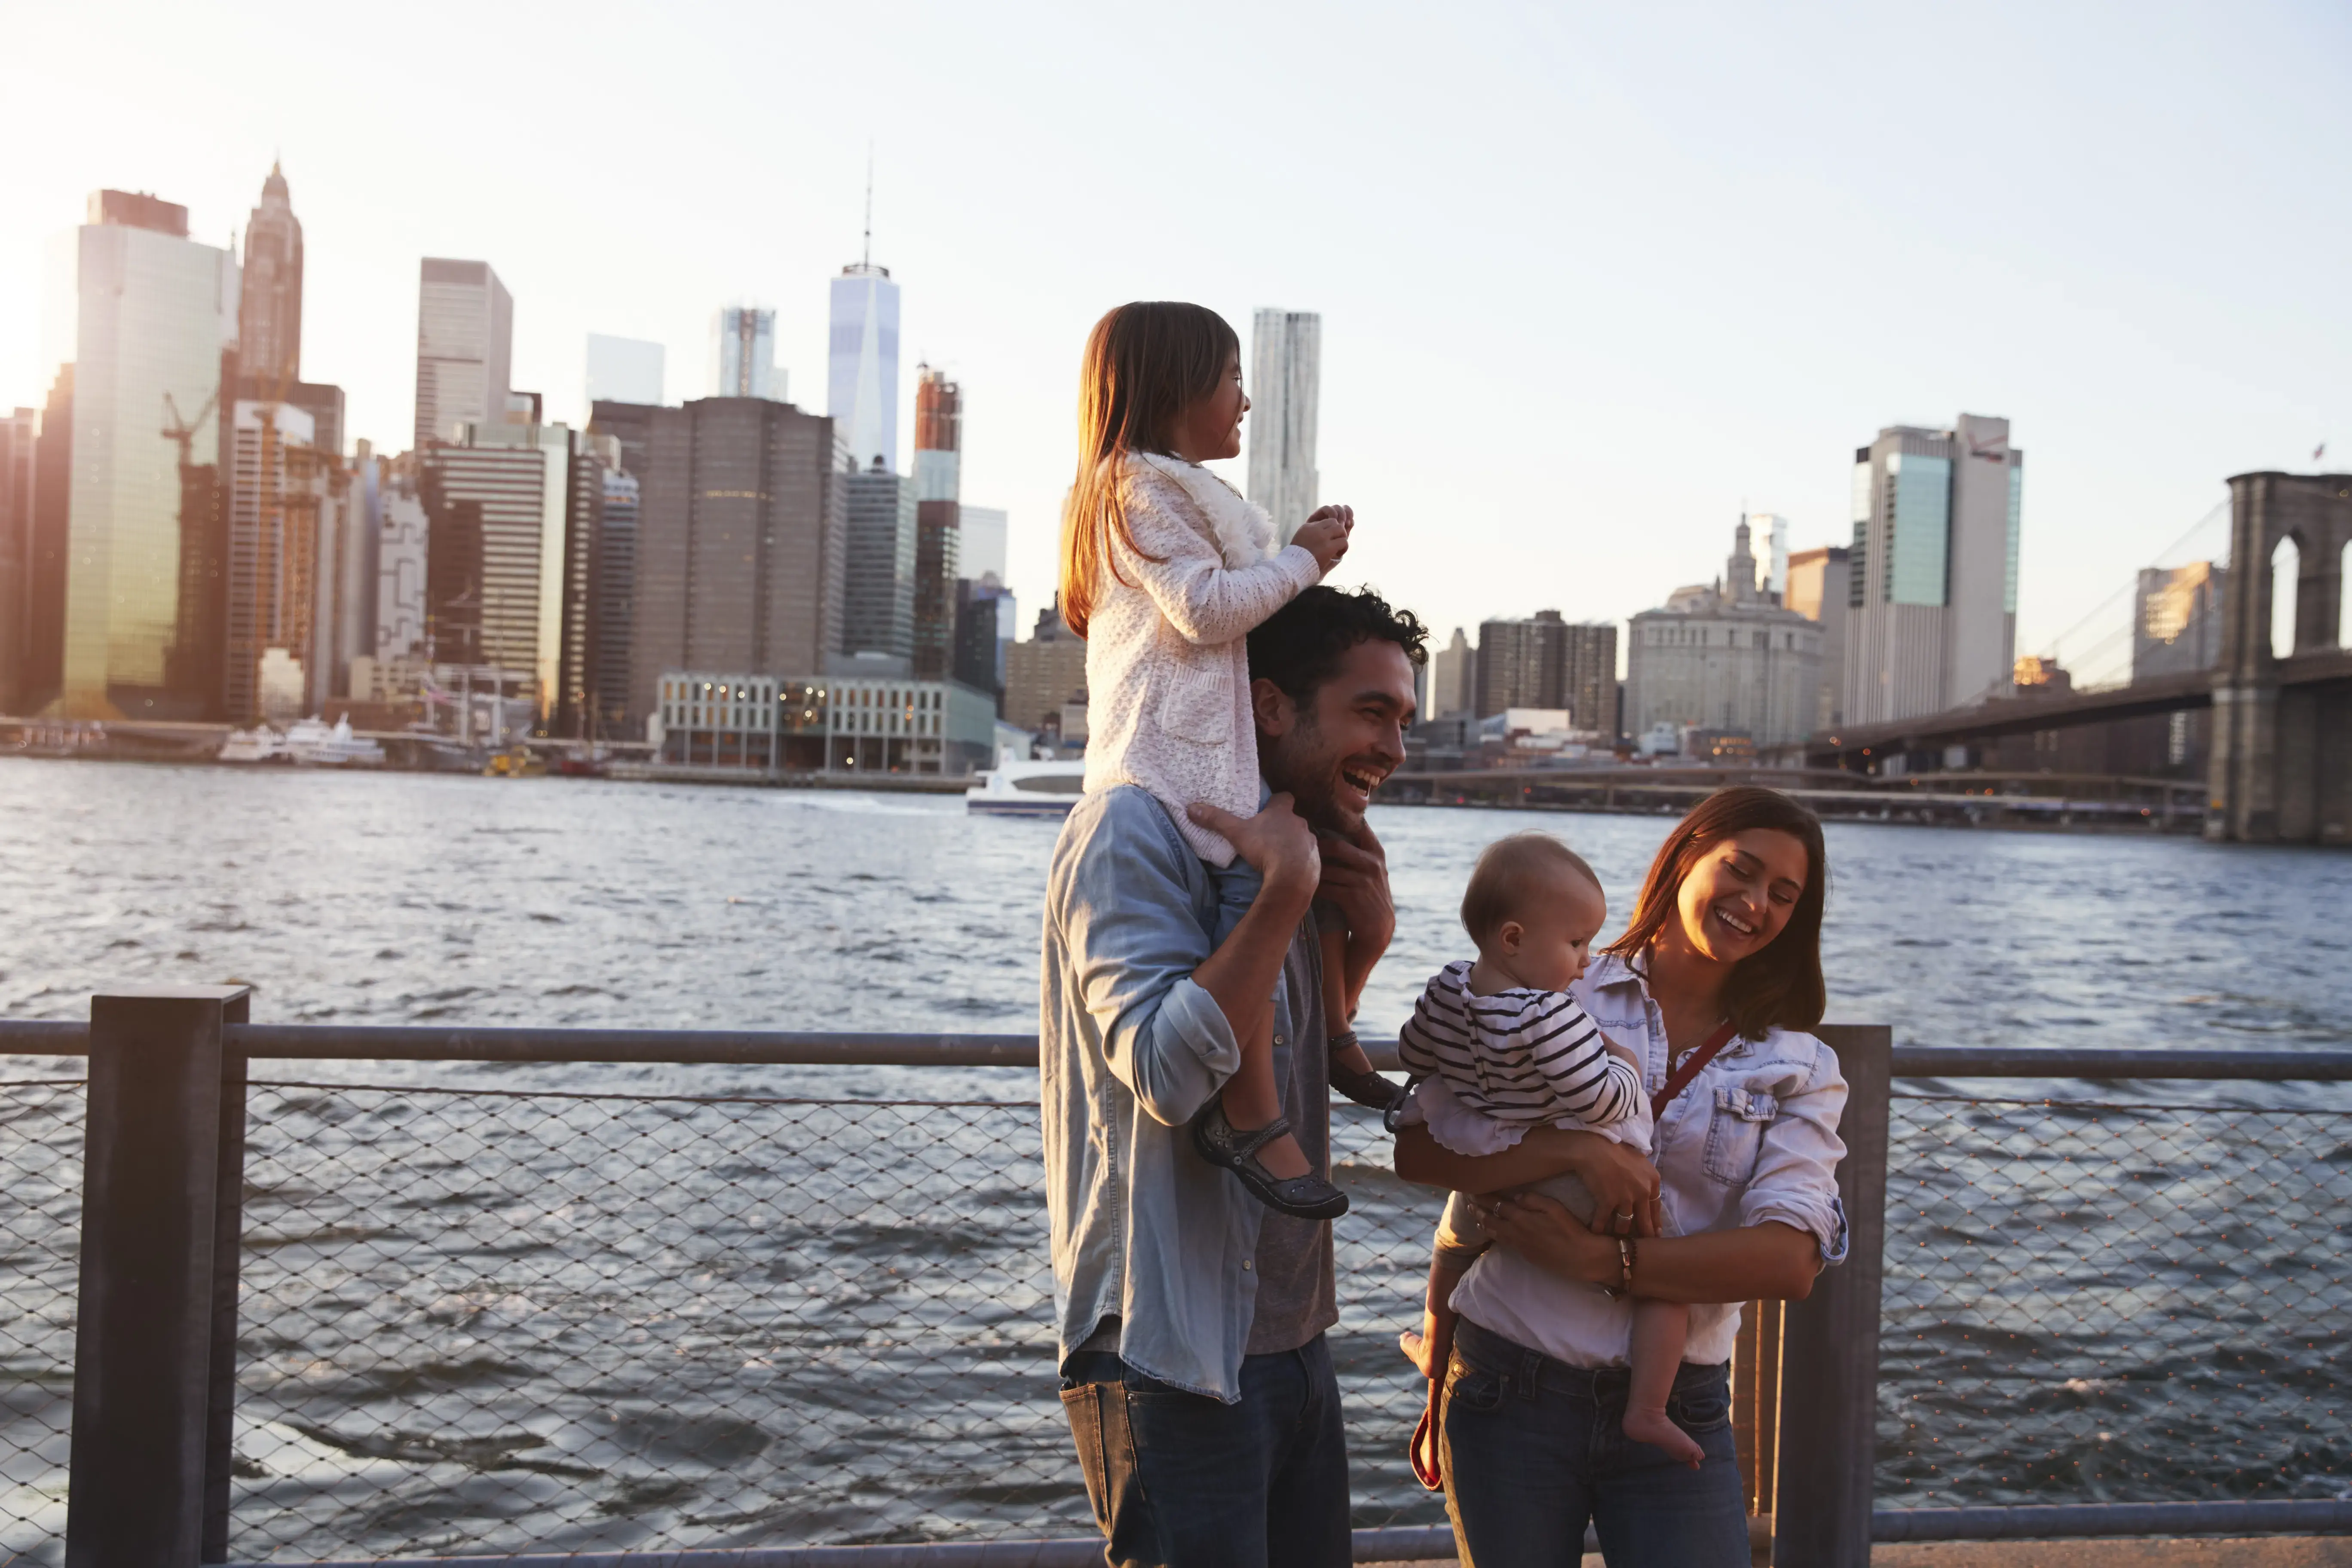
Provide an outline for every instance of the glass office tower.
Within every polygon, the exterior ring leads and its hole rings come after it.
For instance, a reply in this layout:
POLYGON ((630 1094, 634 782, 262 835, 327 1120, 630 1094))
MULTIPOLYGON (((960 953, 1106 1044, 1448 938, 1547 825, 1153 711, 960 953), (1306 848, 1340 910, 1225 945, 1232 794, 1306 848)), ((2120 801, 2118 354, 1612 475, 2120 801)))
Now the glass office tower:
POLYGON ((223 353, 236 342, 240 270, 229 251, 187 239, 184 209, 156 200, 100 192, 91 198, 89 220, 75 236, 75 368, 60 708, 68 717, 194 718, 208 708, 207 693, 177 690, 166 671, 181 621, 184 471, 217 462, 223 353))
POLYGON ((869 471, 877 458, 887 471, 897 472, 896 426, 899 321, 899 289, 886 268, 862 262, 846 266, 831 283, 828 411, 859 472, 869 471))

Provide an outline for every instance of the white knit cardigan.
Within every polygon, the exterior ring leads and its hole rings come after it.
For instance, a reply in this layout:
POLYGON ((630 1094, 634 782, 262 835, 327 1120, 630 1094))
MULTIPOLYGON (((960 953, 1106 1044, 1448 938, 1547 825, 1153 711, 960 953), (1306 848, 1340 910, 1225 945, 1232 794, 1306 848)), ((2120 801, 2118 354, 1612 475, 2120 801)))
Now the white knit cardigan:
POLYGON ((1266 513, 1206 468, 1160 454, 1131 453, 1121 468, 1119 495, 1134 549, 1110 532, 1107 560, 1087 627, 1087 792, 1129 783, 1145 787, 1166 805, 1190 846, 1213 866, 1229 866, 1234 850, 1223 837, 1191 823, 1184 807, 1197 800, 1247 817, 1257 811, 1260 788, 1245 635, 1323 574, 1316 556, 1300 545, 1276 548, 1276 530, 1266 513))

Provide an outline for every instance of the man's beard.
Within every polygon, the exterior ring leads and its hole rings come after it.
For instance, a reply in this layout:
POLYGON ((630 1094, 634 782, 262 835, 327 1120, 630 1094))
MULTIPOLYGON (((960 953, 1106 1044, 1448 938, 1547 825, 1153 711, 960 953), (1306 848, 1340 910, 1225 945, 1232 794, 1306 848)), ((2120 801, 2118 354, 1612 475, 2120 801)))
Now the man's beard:
POLYGON ((1272 742, 1261 733, 1261 773, 1271 790, 1292 794, 1295 811, 1316 829, 1345 836, 1360 825, 1354 813, 1343 811, 1333 797, 1333 779, 1339 759, 1326 754, 1319 728, 1309 709, 1300 709, 1290 734, 1272 742))

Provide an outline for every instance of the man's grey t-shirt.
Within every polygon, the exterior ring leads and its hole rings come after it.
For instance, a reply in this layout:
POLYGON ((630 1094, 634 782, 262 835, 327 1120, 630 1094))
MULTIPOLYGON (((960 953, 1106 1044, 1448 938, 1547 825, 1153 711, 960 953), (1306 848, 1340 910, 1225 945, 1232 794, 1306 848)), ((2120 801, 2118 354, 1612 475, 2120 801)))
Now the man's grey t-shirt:
MULTIPOLYGON (((1245 1353, 1263 1354, 1297 1349, 1337 1322, 1331 1223, 1299 1219, 1269 1210, 1263 1220, 1253 1264, 1259 1279, 1245 1353)), ((1286 956, 1281 983, 1282 1005, 1276 1009, 1276 1070, 1283 1088, 1284 1113, 1311 1169, 1329 1175, 1330 1130, 1328 1037, 1320 982, 1321 956, 1314 919, 1303 922, 1286 956)))

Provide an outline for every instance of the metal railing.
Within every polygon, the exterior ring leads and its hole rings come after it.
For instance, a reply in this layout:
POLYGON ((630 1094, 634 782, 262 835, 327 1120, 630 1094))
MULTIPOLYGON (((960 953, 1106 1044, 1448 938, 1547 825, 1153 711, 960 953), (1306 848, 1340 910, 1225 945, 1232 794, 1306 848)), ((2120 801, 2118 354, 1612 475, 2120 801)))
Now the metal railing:
MULTIPOLYGON (((1099 1561, 1052 1384, 1054 1352, 1034 1096, 1015 1079, 1003 1099, 881 1099, 566 1081, 520 1069, 452 1084, 320 1082, 278 1061, 1034 1067, 1033 1037, 253 1026, 238 990, 95 998, 90 1025, 0 1024, 0 1051, 89 1055, 89 1079, 0 1083, 0 1165, 17 1201, 0 1222, 8 1286, 0 1354, 13 1384, 0 1448, 0 1548, 54 1563, 59 1514, 72 1563, 394 1561, 488 1548, 560 1552, 573 1566, 692 1550, 732 1564, 1099 1561)), ((2352 1210, 2352 1115, 2307 1105, 2156 1104, 2135 1084, 2065 1102, 1964 1092, 1950 1079, 2338 1079, 2352 1078, 2352 1054, 1894 1050, 1883 1027, 1830 1027, 1853 1089, 1841 1176, 1854 1253, 1802 1302, 1752 1315, 1735 1369, 1743 1460, 1781 1563, 1866 1563, 1870 1540, 2352 1527, 2341 1301, 2352 1296, 2342 1218, 2352 1210)), ((1421 1394, 1392 1338, 1416 1313, 1436 1196, 1396 1182, 1377 1121, 1335 1107, 1334 1164, 1355 1205, 1336 1229, 1342 1319, 1331 1336, 1349 1419, 1359 1558, 1451 1556, 1441 1509, 1408 1479, 1401 1450, 1421 1394)))

